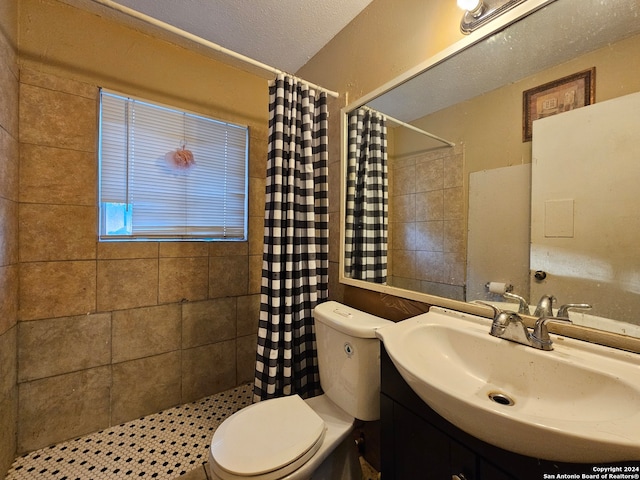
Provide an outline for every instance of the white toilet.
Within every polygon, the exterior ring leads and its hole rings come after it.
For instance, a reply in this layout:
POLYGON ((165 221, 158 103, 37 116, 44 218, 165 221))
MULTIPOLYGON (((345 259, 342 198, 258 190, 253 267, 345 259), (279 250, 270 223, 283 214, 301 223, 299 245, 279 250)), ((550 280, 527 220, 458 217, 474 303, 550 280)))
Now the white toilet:
POLYGON ((324 394, 307 400, 295 395, 258 402, 237 412, 223 422, 214 433, 209 451, 209 472, 211 477, 218 480, 300 480, 315 479, 347 480, 359 478, 357 457, 351 434, 355 418, 366 421, 379 419, 380 364, 379 357, 380 350, 379 341, 375 336, 375 330, 392 322, 362 312, 330 300, 317 306, 314 313, 320 380, 324 394))

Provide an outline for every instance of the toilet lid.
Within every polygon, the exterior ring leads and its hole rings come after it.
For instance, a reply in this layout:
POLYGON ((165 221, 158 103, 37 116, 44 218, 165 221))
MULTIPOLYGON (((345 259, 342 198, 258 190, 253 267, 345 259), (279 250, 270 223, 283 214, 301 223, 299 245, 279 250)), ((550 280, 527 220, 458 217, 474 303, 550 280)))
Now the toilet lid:
POLYGON ((274 471, 294 462, 312 448, 324 434, 325 428, 324 421, 297 395, 293 395, 260 402, 238 411, 222 423, 214 433, 211 445, 211 452, 218 466, 234 475, 245 476, 258 475, 274 471))

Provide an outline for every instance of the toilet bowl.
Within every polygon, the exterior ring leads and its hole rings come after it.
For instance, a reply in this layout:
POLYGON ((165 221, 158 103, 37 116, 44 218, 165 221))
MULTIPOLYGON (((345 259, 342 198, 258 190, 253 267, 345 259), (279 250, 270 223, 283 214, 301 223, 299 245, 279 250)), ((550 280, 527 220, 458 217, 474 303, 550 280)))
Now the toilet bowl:
POLYGON ((216 480, 301 480, 313 479, 347 480, 359 478, 359 463, 351 435, 355 419, 374 420, 379 418, 379 342, 375 336, 375 330, 391 322, 334 302, 325 302, 314 309, 320 381, 325 394, 305 400, 295 395, 258 402, 237 412, 223 422, 214 433, 209 451, 209 476, 216 480))

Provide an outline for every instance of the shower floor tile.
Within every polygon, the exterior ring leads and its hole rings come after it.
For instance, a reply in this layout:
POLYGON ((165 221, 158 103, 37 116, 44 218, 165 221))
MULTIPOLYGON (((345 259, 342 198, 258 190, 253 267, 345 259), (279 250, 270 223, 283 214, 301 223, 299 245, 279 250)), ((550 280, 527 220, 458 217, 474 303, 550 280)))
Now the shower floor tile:
POLYGON ((138 478, 151 479, 174 479, 190 471, 198 468, 207 461, 209 444, 214 431, 222 421, 236 411, 252 403, 252 386, 248 384, 203 399, 199 401, 179 406, 91 434, 32 452, 16 459, 7 475, 6 480, 108 480, 138 478))

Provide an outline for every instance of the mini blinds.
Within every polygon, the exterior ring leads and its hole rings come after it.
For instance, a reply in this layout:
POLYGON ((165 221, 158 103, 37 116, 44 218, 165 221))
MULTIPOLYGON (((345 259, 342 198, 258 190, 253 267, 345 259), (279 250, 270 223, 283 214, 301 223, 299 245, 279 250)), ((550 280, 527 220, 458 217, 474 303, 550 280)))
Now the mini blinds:
POLYGON ((106 240, 246 240, 248 127, 219 121, 101 90, 99 159, 100 157, 100 240, 106 240))

